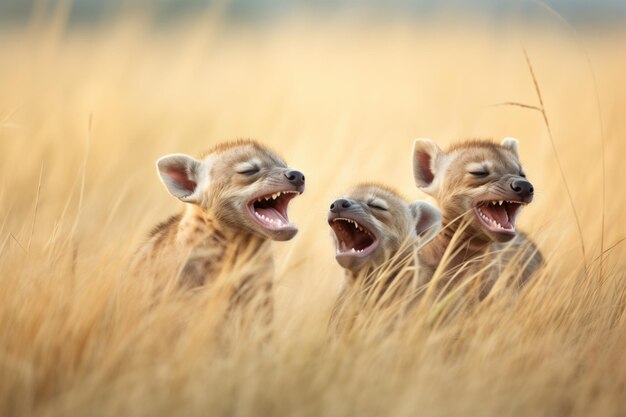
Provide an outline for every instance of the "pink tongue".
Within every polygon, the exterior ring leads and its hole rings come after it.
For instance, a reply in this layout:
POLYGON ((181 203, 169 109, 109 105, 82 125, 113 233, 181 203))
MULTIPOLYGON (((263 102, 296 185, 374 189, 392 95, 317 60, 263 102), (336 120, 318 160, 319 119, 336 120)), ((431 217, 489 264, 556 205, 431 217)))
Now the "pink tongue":
POLYGON ((489 205, 481 207, 481 210, 489 217, 493 219, 497 222, 503 226, 510 226, 508 215, 505 206, 500 206, 489 205))
POLYGON ((289 223, 280 214, 278 211, 273 208, 256 208, 255 211, 260 214, 272 220, 277 220, 283 223, 289 223))

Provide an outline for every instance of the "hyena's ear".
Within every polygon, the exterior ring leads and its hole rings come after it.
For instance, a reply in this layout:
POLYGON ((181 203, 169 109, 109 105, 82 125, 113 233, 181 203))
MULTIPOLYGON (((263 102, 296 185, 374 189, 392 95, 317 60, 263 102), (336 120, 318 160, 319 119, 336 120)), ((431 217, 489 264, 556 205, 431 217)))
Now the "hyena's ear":
POLYGON ((185 202, 198 203, 200 191, 198 185, 202 179, 202 172, 201 168, 202 162, 184 154, 170 154, 159 159, 156 164, 159 177, 170 193, 175 197, 185 202))
POLYGON ((509 150, 514 153, 514 154, 519 160, 519 144, 518 140, 512 137, 507 137, 502 140, 501 145, 503 147, 509 150))
POLYGON ((442 175, 441 171, 446 157, 445 153, 430 139, 416 139, 414 143, 412 157, 412 162, 414 178, 417 187, 429 194, 434 194, 438 177, 442 175))
POLYGON ((433 238, 441 229, 441 222, 442 216, 440 210, 434 206, 424 201, 415 201, 409 205, 412 216, 415 222, 415 228, 417 235, 422 237, 422 242, 427 242, 433 238))

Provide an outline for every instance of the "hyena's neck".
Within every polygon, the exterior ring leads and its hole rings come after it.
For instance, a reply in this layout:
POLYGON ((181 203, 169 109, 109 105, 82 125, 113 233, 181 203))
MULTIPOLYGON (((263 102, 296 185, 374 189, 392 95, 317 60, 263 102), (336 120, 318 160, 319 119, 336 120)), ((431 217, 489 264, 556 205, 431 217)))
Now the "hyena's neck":
POLYGON ((190 248, 200 245, 211 244, 211 246, 221 246, 225 248, 228 246, 230 250, 240 250, 244 247, 257 249, 268 244, 267 240, 249 232, 233 228, 220 222, 214 214, 208 213, 197 206, 193 205, 186 205, 179 223, 176 237, 179 245, 190 248))
POLYGON ((451 270, 480 256, 491 246, 491 241, 473 238, 470 234, 466 232, 459 235, 457 232, 458 226, 458 221, 452 223, 448 222, 444 219, 441 230, 435 238, 431 241, 420 251, 419 256, 420 264, 434 271, 445 257, 446 266, 445 270, 451 270))
POLYGON ((207 236, 215 234, 223 234, 226 240, 232 237, 228 230, 221 225, 214 216, 206 212, 199 207, 188 203, 185 207, 181 216, 181 219, 178 225, 177 238, 178 243, 183 246, 189 246, 193 247, 203 241, 207 236))
POLYGON ((214 216, 207 213, 195 206, 188 206, 182 215, 178 227, 176 239, 181 252, 185 259, 181 275, 185 284, 192 287, 204 284, 218 276, 225 277, 235 285, 235 289, 249 286, 251 278, 255 277, 258 285, 265 285, 271 277, 268 273, 273 267, 269 241, 254 234, 233 228, 223 224, 214 216))

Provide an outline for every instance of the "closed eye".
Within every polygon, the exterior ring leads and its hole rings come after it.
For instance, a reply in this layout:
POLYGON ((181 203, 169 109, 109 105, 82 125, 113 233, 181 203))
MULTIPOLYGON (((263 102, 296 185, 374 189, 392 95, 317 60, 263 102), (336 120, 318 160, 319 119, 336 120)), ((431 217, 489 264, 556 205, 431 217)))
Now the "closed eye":
POLYGON ((470 171, 469 173, 474 176, 480 178, 487 177, 489 174, 489 172, 483 171, 470 171))
POLYGON ((374 203, 368 203, 368 206, 376 210, 387 211, 388 209, 379 205, 378 205, 374 203))
POLYGON ((243 171, 239 171, 238 174, 249 176, 253 175, 259 172, 259 168, 255 167, 253 168, 247 169, 243 171))

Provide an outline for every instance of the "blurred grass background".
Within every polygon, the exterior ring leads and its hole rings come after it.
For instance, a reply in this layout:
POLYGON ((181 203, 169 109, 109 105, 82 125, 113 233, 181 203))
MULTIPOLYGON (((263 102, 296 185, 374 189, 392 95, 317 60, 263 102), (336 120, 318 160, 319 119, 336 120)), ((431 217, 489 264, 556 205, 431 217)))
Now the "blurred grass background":
POLYGON ((510 10, 531 10, 518 19, 515 13, 466 13, 464 7, 426 13, 369 9, 299 7, 257 19, 236 18, 230 3, 213 3, 164 22, 163 9, 125 2, 101 19, 80 18, 80 2, 37 2, 26 6, 5 0, 0 36, 0 319, 0 406, 4 415, 347 415, 531 415, 623 415, 626 369, 621 358, 624 347, 624 247, 618 243, 626 236, 624 177, 626 86, 626 34, 612 2, 600 6, 576 38, 558 20, 537 5, 517 4, 510 10), (498 141, 506 135, 519 138, 524 167, 538 194, 521 215, 521 228, 538 242, 548 260, 550 274, 518 297, 492 303, 440 327, 418 317, 414 327, 376 344, 353 339, 348 345, 326 346, 325 319, 342 279, 324 217, 330 202, 355 181, 376 180, 394 185, 409 198, 426 198, 413 185, 409 160, 413 137, 431 137, 443 146, 465 138, 493 138, 498 141), (146 295, 149 277, 130 287, 125 265, 152 225, 180 209, 155 176, 154 160, 170 151, 198 154, 218 141, 254 137, 276 149, 307 176, 307 192, 292 203, 291 214, 301 233, 291 242, 275 244, 278 334, 269 347, 254 342, 217 357, 206 322, 207 303, 169 298, 155 307, 146 295), (541 91, 557 149, 582 227, 591 272, 585 276, 576 224, 542 117, 537 111, 494 104, 512 102, 539 105, 521 46, 527 48, 541 91), (612 247, 601 275, 596 261, 601 247, 602 190, 601 137, 606 157, 605 249, 612 247), (587 51, 597 79, 598 108, 592 74, 580 44, 587 51))

